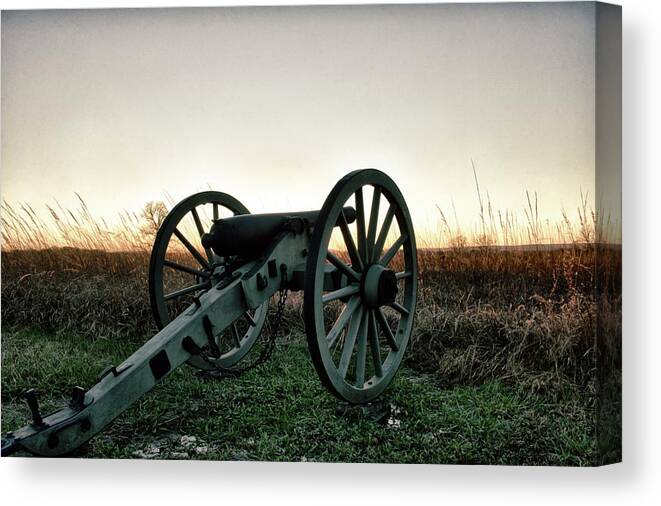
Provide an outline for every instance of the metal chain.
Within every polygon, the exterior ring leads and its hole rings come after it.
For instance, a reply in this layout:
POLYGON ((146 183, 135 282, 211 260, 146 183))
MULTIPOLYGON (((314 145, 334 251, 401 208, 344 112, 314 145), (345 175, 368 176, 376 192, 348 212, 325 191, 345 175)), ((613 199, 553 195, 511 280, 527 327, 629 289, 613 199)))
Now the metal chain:
POLYGON ((280 331, 287 299, 288 295, 288 282, 286 266, 284 264, 281 266, 282 280, 279 290, 279 295, 273 329, 260 354, 256 360, 249 364, 243 367, 222 367, 213 362, 207 355, 208 347, 205 346, 203 353, 199 355, 212 369, 200 371, 199 374, 205 377, 216 379, 234 378, 267 362, 271 357, 275 349, 278 335, 280 331))

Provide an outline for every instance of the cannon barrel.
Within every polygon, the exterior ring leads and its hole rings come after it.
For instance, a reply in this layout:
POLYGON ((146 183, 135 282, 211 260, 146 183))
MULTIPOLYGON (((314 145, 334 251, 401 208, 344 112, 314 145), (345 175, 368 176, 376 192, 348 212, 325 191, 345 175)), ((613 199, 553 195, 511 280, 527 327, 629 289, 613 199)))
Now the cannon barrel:
MULTIPOLYGON (((213 224, 209 233, 202 235, 202 245, 206 248, 211 248, 218 256, 238 256, 244 259, 254 259, 263 253, 265 249, 278 233, 285 230, 294 230, 299 226, 301 232, 305 224, 314 227, 320 211, 305 211, 303 212, 294 212, 238 215, 217 220, 213 224)), ((354 222, 356 218, 356 210, 352 207, 343 207, 343 213, 348 224, 354 222)))

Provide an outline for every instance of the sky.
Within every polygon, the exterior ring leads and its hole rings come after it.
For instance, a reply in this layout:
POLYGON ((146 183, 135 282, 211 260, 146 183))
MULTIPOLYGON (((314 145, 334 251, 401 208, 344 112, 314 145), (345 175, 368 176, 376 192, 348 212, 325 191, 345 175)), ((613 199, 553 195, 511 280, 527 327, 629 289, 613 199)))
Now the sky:
POLYGON ((474 163, 483 197, 488 194, 494 208, 523 214, 527 191, 538 194, 541 219, 560 220, 563 207, 572 213, 580 203, 581 191, 593 199, 595 188, 595 15, 592 3, 537 4, 474 4, 306 7, 28 11, 2 12, 2 161, 0 196, 8 202, 27 202, 41 211, 56 199, 65 207, 77 207, 76 191, 84 198, 93 214, 112 222, 120 210, 138 211, 147 200, 178 199, 208 187, 235 195, 254 213, 319 208, 337 180, 351 170, 373 166, 389 174, 402 190, 420 234, 439 228, 438 206, 463 227, 476 225, 480 213, 472 167, 474 163))

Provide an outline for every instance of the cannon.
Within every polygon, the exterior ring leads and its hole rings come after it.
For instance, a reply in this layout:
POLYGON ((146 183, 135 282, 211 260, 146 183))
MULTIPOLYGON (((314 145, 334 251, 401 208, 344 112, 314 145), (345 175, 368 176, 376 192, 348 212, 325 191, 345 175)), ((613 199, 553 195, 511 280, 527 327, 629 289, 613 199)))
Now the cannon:
POLYGON ((22 450, 41 456, 65 455, 89 440, 184 362, 210 373, 232 374, 257 342, 266 319, 269 299, 280 293, 276 321, 280 323, 287 293, 302 290, 304 326, 312 362, 324 386, 342 401, 354 404, 371 402, 390 385, 401 363, 413 328, 417 291, 417 263, 415 238, 409 211, 400 190, 389 176, 373 168, 350 172, 335 185, 319 211, 266 214, 252 214, 236 199, 222 192, 205 191, 186 198, 171 209, 157 231, 150 259, 148 283, 151 307, 159 332, 119 365, 107 367, 92 388, 73 387, 69 405, 43 417, 33 388, 24 394, 32 415, 31 424, 2 436, 2 456, 22 450))

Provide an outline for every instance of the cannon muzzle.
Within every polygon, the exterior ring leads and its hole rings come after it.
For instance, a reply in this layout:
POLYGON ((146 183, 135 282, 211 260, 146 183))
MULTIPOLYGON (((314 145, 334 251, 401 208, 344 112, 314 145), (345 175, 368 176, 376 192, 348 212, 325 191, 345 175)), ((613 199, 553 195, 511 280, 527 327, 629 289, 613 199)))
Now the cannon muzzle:
MULTIPOLYGON (((306 211, 300 212, 238 215, 227 218, 216 220, 212 226, 210 232, 202 236, 202 245, 206 248, 211 248, 218 256, 238 256, 247 260, 259 257, 272 240, 282 231, 292 230, 299 233, 303 231, 304 226, 314 227, 320 211, 306 211)), ((348 223, 353 223, 356 218, 356 210, 352 207, 343 207, 343 213, 348 223)))

